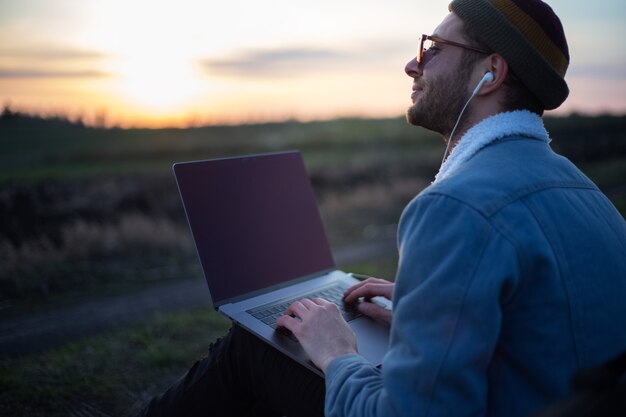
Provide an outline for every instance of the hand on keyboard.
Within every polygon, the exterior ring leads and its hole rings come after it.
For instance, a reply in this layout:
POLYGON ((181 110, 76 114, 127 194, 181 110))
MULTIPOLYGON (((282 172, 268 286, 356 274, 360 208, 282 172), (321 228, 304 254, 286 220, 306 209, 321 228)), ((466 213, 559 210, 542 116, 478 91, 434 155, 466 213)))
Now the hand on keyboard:
POLYGON ((295 302, 289 306, 284 315, 278 318, 277 324, 290 330, 299 341, 303 348, 315 365, 325 372, 328 365, 335 357, 347 354, 356 353, 356 336, 342 316, 337 305, 317 297, 312 299, 306 298, 295 302), (297 316, 299 320, 291 316, 297 316))
POLYGON ((344 298, 345 302, 349 304, 356 303, 361 299, 365 300, 357 304, 358 312, 378 320, 381 320, 391 325, 392 319, 392 311, 374 302, 369 301, 374 297, 381 296, 390 300, 392 299, 395 284, 385 280, 377 278, 369 278, 349 288, 345 291, 344 298))
POLYGON ((345 303, 343 299, 343 295, 348 286, 342 283, 337 283, 332 285, 314 293, 301 295, 301 296, 286 300, 281 300, 274 304, 270 305, 266 305, 246 311, 251 315, 276 330, 276 319, 281 316, 288 307, 294 302, 303 299, 307 299, 320 298, 337 305, 342 315, 346 321, 350 321, 362 315, 356 306, 357 302, 351 303, 345 303))

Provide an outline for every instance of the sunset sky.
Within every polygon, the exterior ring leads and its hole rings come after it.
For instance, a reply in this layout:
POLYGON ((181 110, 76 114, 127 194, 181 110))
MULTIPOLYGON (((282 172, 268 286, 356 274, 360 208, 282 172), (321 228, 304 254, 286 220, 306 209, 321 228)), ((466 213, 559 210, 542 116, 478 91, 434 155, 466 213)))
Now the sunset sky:
MULTIPOLYGON (((448 0, 375 0, 257 1, 63 0, 0 0, 0 104, 19 110, 47 114, 61 113, 74 118, 81 116, 91 123, 99 116, 112 125, 156 127, 211 123, 231 123, 292 118, 305 120, 343 116, 400 116, 410 104, 411 81, 403 72, 404 65, 416 52, 419 34, 430 33, 447 13, 448 0)), ((622 0, 553 0, 548 2, 562 19, 569 42, 572 61, 566 78, 572 91, 569 98, 557 112, 626 113, 626 2, 622 0)))

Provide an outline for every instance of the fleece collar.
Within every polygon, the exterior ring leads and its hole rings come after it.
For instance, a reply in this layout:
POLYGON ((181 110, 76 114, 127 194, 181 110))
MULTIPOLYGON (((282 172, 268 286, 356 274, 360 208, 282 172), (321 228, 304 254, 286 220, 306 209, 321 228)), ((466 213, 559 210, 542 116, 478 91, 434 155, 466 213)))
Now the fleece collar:
POLYGON ((453 149, 449 156, 442 165, 433 183, 437 183, 448 177, 458 170, 460 166, 470 159, 483 148, 496 140, 513 135, 517 135, 540 140, 550 143, 550 139, 541 119, 538 115, 526 110, 518 110, 494 115, 483 120, 468 130, 453 149))

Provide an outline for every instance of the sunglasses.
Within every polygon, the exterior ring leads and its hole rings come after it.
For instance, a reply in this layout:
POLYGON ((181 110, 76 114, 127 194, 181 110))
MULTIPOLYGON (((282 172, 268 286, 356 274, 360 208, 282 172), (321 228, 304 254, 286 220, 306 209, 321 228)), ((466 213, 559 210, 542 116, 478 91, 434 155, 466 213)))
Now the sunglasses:
POLYGON ((418 64, 421 64, 425 53, 426 53, 432 48, 434 44, 441 44, 459 47, 465 49, 485 54, 489 54, 492 52, 471 46, 447 40, 434 36, 423 34, 421 38, 420 44, 417 55, 417 60, 418 64))

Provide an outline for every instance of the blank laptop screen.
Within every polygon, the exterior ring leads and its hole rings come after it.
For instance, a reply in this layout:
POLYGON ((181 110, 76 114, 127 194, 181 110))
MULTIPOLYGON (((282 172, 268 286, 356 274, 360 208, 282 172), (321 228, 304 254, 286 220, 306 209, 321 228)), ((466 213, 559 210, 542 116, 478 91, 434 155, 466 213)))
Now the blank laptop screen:
POLYGON ((281 153, 174 164, 174 171, 187 216, 214 305, 220 305, 225 301, 248 293, 298 278, 334 268, 334 263, 324 231, 314 194, 300 152, 281 153))

